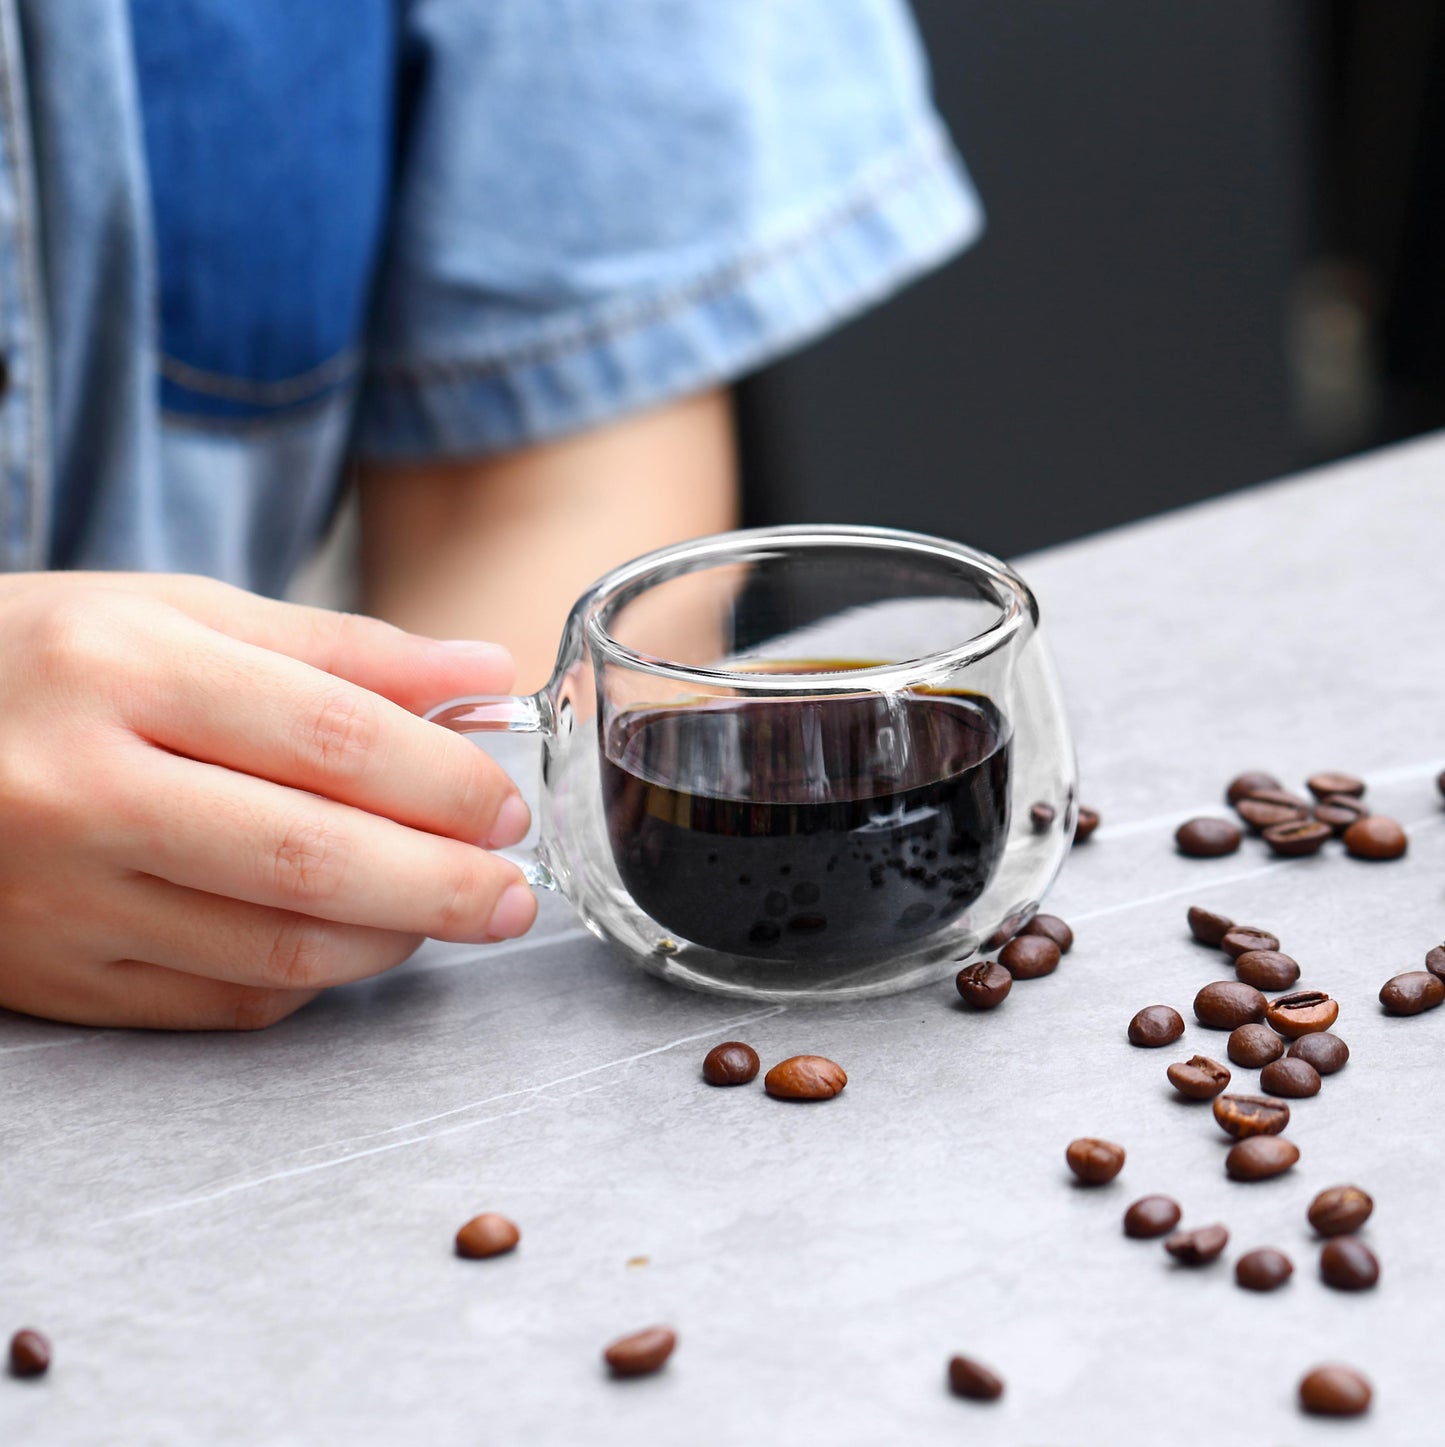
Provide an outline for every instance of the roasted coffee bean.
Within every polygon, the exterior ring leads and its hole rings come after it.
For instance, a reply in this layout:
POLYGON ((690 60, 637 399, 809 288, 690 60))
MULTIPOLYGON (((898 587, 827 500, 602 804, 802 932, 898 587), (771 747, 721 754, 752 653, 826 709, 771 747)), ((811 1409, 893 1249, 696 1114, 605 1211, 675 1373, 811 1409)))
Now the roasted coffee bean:
POLYGON ((1328 1032, 1315 1032, 1302 1037, 1289 1047, 1288 1056, 1303 1059, 1313 1066, 1321 1076, 1333 1074, 1343 1067, 1349 1059, 1349 1047, 1340 1037, 1328 1032))
POLYGON ((1322 1247, 1320 1257, 1320 1275, 1324 1283, 1337 1290, 1356 1291, 1373 1288, 1378 1282, 1380 1271, 1379 1262, 1368 1246, 1351 1234, 1330 1237, 1322 1247))
POLYGON ((976 1009, 989 1010, 1000 1005, 1010 992, 1013 978, 1007 969, 995 962, 979 961, 960 970, 955 980, 956 989, 965 1003, 976 1009))
POLYGON ((1237 1027, 1230 1035, 1227 1045, 1227 1052, 1231 1061, 1245 1068, 1260 1069, 1283 1055, 1286 1047, 1284 1040, 1266 1025, 1252 1023, 1237 1027))
POLYGON ((1353 1234, 1368 1220, 1373 1210, 1373 1199, 1357 1186, 1338 1186, 1321 1191, 1310 1204, 1307 1212, 1309 1223, 1318 1234, 1328 1237, 1353 1234))
POLYGON ((1293 1271, 1292 1261, 1285 1254, 1273 1248, 1253 1249, 1239 1258, 1235 1268, 1236 1282, 1242 1288, 1257 1292, 1268 1292, 1276 1289, 1288 1281, 1293 1271))
POLYGON ((1329 826, 1334 834, 1341 835, 1353 823, 1369 814, 1369 808, 1358 800, 1342 796, 1330 796, 1317 803, 1313 812, 1316 820, 1329 826))
POLYGON ((1034 979, 1050 974, 1056 969, 1061 957, 1060 947, 1051 939, 1040 935, 1020 934, 1009 942, 999 954, 999 961, 1016 980, 1034 979))
POLYGON ((1191 933, 1196 940, 1203 944, 1214 947, 1218 947, 1227 933, 1234 928, 1234 922, 1226 917, 1193 905, 1188 911, 1187 918, 1191 933))
POLYGON ((1311 1370, 1302 1380, 1299 1387, 1300 1405, 1305 1412, 1316 1415, 1347 1417, 1360 1415, 1368 1410, 1372 1397, 1372 1389, 1367 1379, 1353 1368, 1340 1364, 1326 1364, 1311 1370))
POLYGON ((760 1060, 756 1051, 746 1043, 733 1041, 720 1044, 709 1052, 703 1061, 703 1076, 707 1083, 716 1086, 730 1086, 750 1083, 756 1076, 760 1068, 760 1060))
POLYGON ((1408 838, 1403 828, 1393 819, 1373 815, 1357 821, 1344 831, 1343 840, 1347 851, 1353 856, 1364 860, 1381 861, 1397 859, 1407 852, 1408 838))
POLYGON ((1173 1234, 1163 1243, 1167 1252, 1182 1264, 1190 1266, 1204 1265, 1217 1259, 1228 1243, 1229 1233, 1222 1224, 1214 1224, 1205 1227, 1173 1234))
POLYGON ((1339 1012, 1338 1003, 1322 991, 1303 990, 1280 996, 1268 1004, 1265 1015, 1266 1022, 1280 1034, 1290 1040, 1296 1039, 1305 1034, 1327 1030, 1334 1024, 1339 1012))
POLYGON ((1030 807, 1030 819, 1034 831, 1040 833, 1046 832, 1056 817, 1056 812, 1053 806, 1044 802, 1037 802, 1030 807))
POLYGON ((973 1359, 958 1355, 951 1358, 948 1370, 949 1388, 954 1395, 965 1399, 981 1401, 994 1401, 1004 1393, 1004 1382, 995 1372, 973 1359))
POLYGON ((1199 817, 1187 821, 1179 826, 1174 837, 1179 853, 1193 857, 1219 857, 1235 853, 1243 840, 1239 828, 1225 819, 1199 817))
POLYGON ((676 1333, 667 1327, 655 1326, 619 1339, 605 1349, 604 1358, 614 1377, 627 1378, 651 1374, 661 1369, 674 1351, 676 1344, 676 1333))
POLYGON ((1181 1219, 1181 1208, 1173 1199, 1163 1195, 1150 1195, 1139 1199, 1129 1206, 1123 1218, 1123 1232, 1128 1237, 1138 1239, 1154 1238, 1170 1233, 1181 1219))
POLYGON ((1067 954, 1072 947, 1074 940, 1073 932, 1067 923, 1059 917, 1046 914, 1038 914, 1023 929, 1020 933, 1026 936, 1041 936, 1049 939, 1058 946, 1062 954, 1067 954))
POLYGON ((1118 1175, 1125 1162, 1125 1149, 1115 1143, 1095 1138, 1080 1138, 1071 1142, 1066 1150, 1066 1159, 1070 1169, 1081 1182, 1088 1185, 1100 1185, 1108 1182, 1118 1175))
POLYGON ((1277 790, 1281 788, 1280 781, 1271 774, 1261 771, 1247 771, 1234 779, 1227 788, 1226 799, 1231 806, 1255 792, 1277 790))
POLYGON ((1314 819, 1300 819, 1286 823, 1269 826, 1261 831, 1263 839, 1272 852, 1281 857, 1302 857, 1318 853, 1325 843, 1333 837, 1333 830, 1328 824, 1314 819))
POLYGON ((1030 915, 1024 911, 1015 911, 1008 915, 984 942, 984 950, 993 951, 1000 949, 1016 936, 1028 921, 1030 915))
POLYGON ((1171 1007, 1163 1005, 1153 1005, 1138 1011, 1128 1025, 1128 1038, 1132 1045, 1148 1048, 1157 1048, 1171 1043, 1182 1036, 1185 1026, 1182 1017, 1171 1007))
POLYGON ((51 1349, 48 1340, 40 1333, 32 1329, 21 1329, 12 1336, 9 1347, 9 1368, 12 1375, 18 1378, 29 1378, 43 1375, 49 1368, 51 1361, 51 1349))
POLYGON ((1409 971, 1390 978, 1380 990, 1379 999, 1387 1014, 1399 1016, 1415 1015, 1435 1008, 1445 1001, 1445 980, 1430 971, 1409 971))
POLYGON ((1277 950, 1257 950, 1243 953, 1235 961, 1236 974, 1239 979, 1259 990, 1273 992, 1287 989, 1298 981, 1300 970, 1297 962, 1291 957, 1277 950))
POLYGON ((1100 815, 1094 810, 1080 805, 1078 810, 1073 844, 1078 845, 1083 844, 1090 838, 1097 828, 1100 822, 1100 815))
POLYGON ((1277 1135, 1257 1135, 1237 1142, 1229 1151, 1225 1160, 1226 1174, 1235 1181, 1250 1182, 1265 1179, 1281 1174, 1291 1168, 1299 1160, 1299 1150, 1293 1143, 1277 1135))
POLYGON ((1278 950, 1280 942, 1272 933, 1249 926, 1235 925, 1228 930, 1220 941, 1221 946, 1234 960, 1245 953, 1262 950, 1278 950))
POLYGON ((1195 1016, 1206 1028, 1232 1030, 1243 1024, 1257 1022, 1264 1018, 1267 1006, 1267 1000, 1257 989, 1240 981, 1216 981, 1203 987, 1196 995, 1193 1005, 1195 1016))
POLYGON ((1432 948, 1426 955, 1425 964, 1428 971, 1440 977, 1445 979, 1445 944, 1432 948))
POLYGON ((507 1218, 496 1213, 483 1213, 466 1222, 456 1233, 455 1246, 457 1255, 470 1259, 483 1259, 506 1253, 514 1249, 520 1241, 520 1232, 516 1225, 507 1218))
POLYGON ((1231 1078, 1231 1073, 1226 1067, 1207 1057, 1195 1055, 1189 1061, 1171 1064, 1166 1072, 1170 1082, 1180 1094, 1192 1100, 1203 1100, 1213 1098, 1226 1088, 1231 1078))
POLYGON ((1290 1111, 1285 1101, 1264 1097, 1223 1095, 1214 1100, 1212 1109, 1215 1121, 1225 1133, 1238 1140, 1265 1135, 1278 1135, 1289 1125, 1290 1111))
POLYGON ((1242 819, 1257 831, 1277 825, 1310 817, 1311 805, 1304 800, 1283 790, 1260 790, 1240 800, 1234 807, 1242 819))
POLYGON ((1318 1094, 1321 1088, 1321 1078, 1316 1069, 1304 1059, 1286 1057, 1264 1066, 1260 1079, 1260 1087, 1274 1096, 1290 1098, 1307 1098, 1318 1094))
POLYGON ((1363 795, 1366 787, 1364 781, 1348 774, 1326 771, 1311 776, 1307 781, 1307 787, 1317 800, 1322 800, 1331 796, 1340 796, 1357 798, 1363 795))
POLYGON ((1442 771, 1437 777, 1437 790, 1445 797, 1445 771, 1442 771))
POLYGON ((841 1066, 827 1058, 811 1055, 800 1055, 787 1059, 772 1067, 765 1077, 765 1091, 774 1098, 804 1101, 825 1100, 838 1095, 847 1084, 847 1076, 841 1066))

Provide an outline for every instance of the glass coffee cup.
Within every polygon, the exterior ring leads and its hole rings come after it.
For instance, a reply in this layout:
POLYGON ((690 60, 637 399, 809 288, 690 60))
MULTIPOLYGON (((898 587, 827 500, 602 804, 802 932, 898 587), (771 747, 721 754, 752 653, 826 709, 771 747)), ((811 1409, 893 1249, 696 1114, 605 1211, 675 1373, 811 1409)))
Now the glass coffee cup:
POLYGON ((625 564, 596 583, 572 608, 552 679, 535 695, 455 698, 427 717, 462 734, 533 733, 543 736, 538 848, 524 866, 533 885, 561 891, 591 930, 653 974, 698 989, 769 1000, 862 998, 912 988, 947 976, 969 958, 999 945, 1035 912, 1073 837, 1077 771, 1063 706, 1032 593, 1002 561, 950 541, 884 529, 816 526, 749 530, 678 544, 625 564))

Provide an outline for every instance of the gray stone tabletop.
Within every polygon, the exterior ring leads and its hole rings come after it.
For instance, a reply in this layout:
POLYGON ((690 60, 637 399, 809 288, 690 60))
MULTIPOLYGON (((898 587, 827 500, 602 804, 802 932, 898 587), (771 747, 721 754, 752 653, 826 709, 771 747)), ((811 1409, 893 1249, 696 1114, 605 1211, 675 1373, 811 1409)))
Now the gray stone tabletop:
POLYGON ((1052 978, 1019 984, 998 1013, 966 1014, 949 984, 851 1007, 749 1007, 668 987, 619 961, 552 901, 529 939, 485 951, 433 946, 386 979, 341 990, 257 1036, 210 1037, 79 1030, 0 1014, 0 1329, 37 1325, 55 1342, 55 1369, 41 1382, 0 1381, 0 1442, 22 1444, 688 1443, 1275 1444, 1442 1440, 1445 1246, 1440 1237, 1445 1010, 1407 1020, 1381 1016, 1376 990, 1445 937, 1445 809, 1432 781, 1445 759, 1445 445, 1438 437, 1027 558, 1071 703, 1085 790, 1106 823, 1069 861, 1046 906, 1073 921, 1079 942, 1052 978), (1132 1049, 1124 1026, 1143 1004, 1188 1005, 1221 958, 1189 941, 1183 913, 1193 901, 1275 930, 1313 984, 1337 994, 1351 1063, 1293 1111, 1301 1162, 1287 1177, 1247 1187, 1227 1181, 1210 1112, 1173 1099, 1164 1064, 1198 1051, 1223 1058, 1224 1037, 1193 1026, 1173 1050, 1132 1049), (1374 866, 1341 854, 1280 863, 1252 840, 1233 858, 1192 862, 1172 850, 1173 824, 1217 803, 1224 780, 1244 767, 1269 767, 1291 783, 1322 767, 1365 774, 1375 806, 1408 824, 1408 857, 1374 866), (701 1055, 734 1036, 752 1041, 766 1063, 803 1051, 837 1058, 851 1082, 834 1102, 804 1107, 699 1083, 701 1055), (1350 1181, 1377 1197, 1367 1236, 1384 1264, 1378 1289, 1350 1296, 1323 1288, 1303 1210, 1317 1189, 1350 1181), (1226 1259, 1192 1272, 1119 1232, 1124 1205, 1153 1190, 1177 1195, 1188 1223, 1230 1226, 1226 1259), (1303 1419, 1293 1401, 1301 1372, 1328 1359, 1356 1363, 1377 1388, 1372 1416, 1354 1425, 1303 1419), (675 1325, 681 1344, 660 1377, 614 1384, 598 1359, 610 1338, 657 1321, 675 1325), (452 1256, 452 1234, 466 1217, 490 1208, 517 1220, 524 1240, 513 1255, 475 1264, 452 1256), (1123 1176, 1100 1190, 1070 1185, 1063 1146, 1084 1133, 1127 1145, 1123 1176), (1239 1291, 1230 1268, 1239 1250, 1268 1243, 1293 1256, 1295 1279, 1271 1297, 1239 1291), (977 1406, 946 1394, 945 1362, 962 1350, 1007 1377, 1003 1401, 977 1406))

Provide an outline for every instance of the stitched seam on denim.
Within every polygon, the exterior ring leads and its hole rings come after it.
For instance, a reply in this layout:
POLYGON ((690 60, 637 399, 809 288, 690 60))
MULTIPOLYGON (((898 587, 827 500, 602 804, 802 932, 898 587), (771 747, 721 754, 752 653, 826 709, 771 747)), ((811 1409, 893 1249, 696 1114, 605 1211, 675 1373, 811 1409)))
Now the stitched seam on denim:
POLYGON ((163 378, 191 392, 244 404, 284 406, 307 399, 323 389, 337 385, 353 374, 359 365, 360 355, 356 348, 347 348, 308 371, 275 381, 258 381, 221 374, 194 367, 164 353, 157 354, 157 370, 163 378))
POLYGON ((355 401, 355 388, 338 387, 322 396, 264 416, 237 418, 217 417, 162 408, 158 412, 165 426, 221 438, 280 432, 293 425, 303 425, 313 421, 330 407, 346 405, 348 399, 355 401))
POLYGON ((378 382, 448 382, 495 376, 521 368, 553 362, 664 321, 682 311, 732 291, 823 237, 848 226, 876 207, 881 199, 930 172, 950 148, 943 134, 934 134, 924 146, 912 145, 902 157, 840 202, 778 240, 695 281, 632 303, 619 305, 614 312, 582 325, 568 335, 525 344, 490 358, 427 359, 372 362, 368 374, 378 382))

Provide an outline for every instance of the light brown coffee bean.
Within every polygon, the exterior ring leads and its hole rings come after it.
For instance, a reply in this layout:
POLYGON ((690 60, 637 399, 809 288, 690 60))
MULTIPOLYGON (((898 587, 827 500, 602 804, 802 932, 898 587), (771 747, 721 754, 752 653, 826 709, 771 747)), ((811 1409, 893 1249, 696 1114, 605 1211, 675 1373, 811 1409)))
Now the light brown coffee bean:
POLYGON ((1211 1029, 1233 1030, 1243 1024, 1261 1021, 1265 1016, 1268 1001, 1257 989, 1240 981, 1215 981, 1202 988, 1195 997, 1193 1009, 1199 1023, 1211 1029))
POLYGON ((1237 1027, 1230 1035, 1227 1045, 1227 1052, 1231 1061, 1245 1068, 1258 1069, 1277 1059, 1285 1053, 1285 1041, 1266 1025, 1252 1023, 1237 1027))
POLYGON ((1261 1087, 1272 1095, 1289 1098, 1307 1098, 1318 1094, 1321 1088, 1321 1078, 1315 1068, 1304 1059, 1287 1057, 1270 1063, 1263 1068, 1260 1080, 1261 1087))
POLYGON ((1398 1016, 1416 1015, 1435 1008, 1445 1001, 1445 980, 1430 971, 1409 971, 1393 977, 1380 988, 1379 999, 1387 1014, 1398 1016))
POLYGON ((1368 1220, 1373 1210, 1373 1199, 1357 1186, 1339 1186, 1324 1190, 1317 1194, 1309 1206, 1307 1214, 1309 1222, 1316 1232, 1325 1237, 1353 1234, 1368 1220))
POLYGON ((1241 818, 1257 832, 1274 826, 1308 818, 1312 807, 1304 800, 1285 791, 1269 791, 1261 790, 1239 801, 1234 807, 1241 818))
POLYGON ((1300 972, 1298 964, 1293 958, 1277 950, 1248 951, 1237 957, 1235 963, 1237 978, 1259 990, 1274 992, 1288 989, 1297 982, 1300 972))
POLYGON ((1221 946, 1234 960, 1248 952, 1262 950, 1278 950, 1280 943, 1279 939, 1269 932, 1251 926, 1235 925, 1221 938, 1221 946))
POLYGON ((1131 1020, 1127 1032, 1130 1043, 1138 1047, 1155 1048, 1169 1044, 1181 1037, 1185 1028, 1184 1021, 1177 1011, 1166 1005, 1153 1005, 1139 1010, 1131 1020))
POLYGON ((955 979, 956 989, 965 1003, 976 1009, 991 1010, 1000 1005, 1010 992, 1013 981, 1012 975, 1001 965, 995 962, 980 961, 962 968, 955 979))
POLYGON ((746 1043, 732 1041, 720 1044, 709 1051, 703 1062, 703 1075, 706 1082, 715 1086, 731 1086, 749 1083, 757 1076, 760 1068, 760 1060, 756 1051, 746 1043))
POLYGON ((1231 1179, 1242 1182, 1252 1182, 1277 1176, 1290 1169, 1299 1160, 1299 1150, 1293 1143, 1277 1135, 1257 1135, 1237 1142, 1229 1151, 1225 1159, 1226 1172, 1231 1179))
POLYGON ((1187 913, 1188 924, 1193 937, 1202 944, 1213 947, 1218 947, 1227 933, 1234 928, 1234 923, 1231 919, 1196 906, 1191 906, 1187 913))
POLYGON ((496 1213, 483 1213, 466 1222, 456 1233, 455 1246, 457 1255, 470 1259, 484 1259, 510 1252, 519 1244, 520 1232, 516 1225, 506 1217, 496 1213))
POLYGON ((1331 796, 1340 796, 1357 798, 1363 795, 1366 787, 1364 781, 1356 777, 1339 772, 1325 771, 1311 776, 1307 781, 1307 787, 1317 800, 1322 800, 1331 796))
POLYGON ((846 1086, 848 1077, 840 1065, 826 1058, 812 1055, 800 1055, 788 1058, 771 1068, 765 1077, 765 1090, 771 1096, 781 1099, 804 1101, 813 1101, 829 1099, 839 1094, 846 1086))
POLYGON ((1408 848, 1408 836, 1398 822, 1384 817, 1372 815, 1357 821, 1346 829, 1342 837, 1347 851, 1353 856, 1364 860, 1383 861, 1396 859, 1404 855, 1408 848))
POLYGON ((1066 1148, 1066 1158, 1069 1168, 1080 1181, 1087 1185, 1102 1185, 1114 1179, 1123 1167, 1126 1153, 1123 1147, 1111 1142, 1096 1138, 1077 1138, 1066 1148))
POLYGON ((1274 854, 1288 858, 1309 856, 1318 853, 1325 843, 1333 837, 1333 830, 1328 824, 1315 819, 1306 818, 1269 826, 1261 831, 1261 837, 1274 854))
POLYGON ((1170 1082, 1180 1094, 1191 1100, 1202 1100, 1214 1098, 1227 1086, 1231 1078, 1231 1073, 1226 1067, 1207 1057, 1195 1055, 1187 1062, 1171 1063, 1166 1072, 1170 1082))
POLYGON ((1060 962, 1061 948, 1051 939, 1038 935, 1020 934, 1008 943, 999 954, 998 960, 1015 980, 1028 980, 1042 977, 1052 973, 1060 962))
POLYGON ((978 1361, 957 1354, 950 1360, 948 1372, 949 1388, 954 1395, 965 1399, 979 1401, 993 1401, 1001 1397, 1005 1389, 1002 1378, 978 1361))
POLYGON ((1219 1223, 1192 1230, 1178 1232, 1168 1238, 1164 1243, 1166 1251, 1182 1264, 1189 1266, 1204 1265, 1217 1259, 1228 1243, 1229 1235, 1227 1228, 1219 1223))
POLYGON ((1305 1034, 1327 1030, 1335 1023, 1339 1012, 1339 1004, 1323 991, 1303 990, 1280 996, 1268 1004, 1265 1014, 1266 1022, 1286 1039, 1294 1040, 1305 1034))
POLYGON ((1058 947, 1062 954, 1067 954, 1072 947, 1074 940, 1073 932, 1067 923, 1059 917, 1046 914, 1035 915, 1020 933, 1024 935, 1038 935, 1052 940, 1058 947))
POLYGON ((1330 796, 1317 803, 1313 811, 1316 820, 1329 826, 1333 834, 1340 837, 1347 828, 1358 820, 1367 817, 1369 813, 1368 807, 1356 799, 1340 796, 1330 796))
POLYGON ((1282 1252, 1268 1247, 1254 1249, 1240 1257, 1236 1263, 1235 1273, 1237 1284, 1245 1289, 1258 1292, 1268 1292, 1276 1289, 1287 1282, 1293 1271, 1292 1261, 1282 1252))
POLYGON ((1271 1098, 1223 1095, 1214 1100, 1212 1109, 1215 1121, 1225 1133, 1238 1140, 1265 1135, 1277 1135, 1287 1127, 1290 1119, 1290 1109, 1284 1101, 1271 1098))
POLYGON ((1133 1202, 1126 1211, 1123 1220, 1123 1231, 1126 1236, 1135 1239, 1146 1239, 1165 1235, 1172 1231, 1181 1218, 1181 1208, 1173 1199, 1163 1195, 1150 1195, 1133 1202))
POLYGON ((1312 1369, 1302 1380, 1299 1387, 1300 1406, 1305 1412, 1316 1415, 1345 1417, 1361 1415, 1368 1410, 1372 1399, 1372 1389, 1367 1379, 1353 1368, 1340 1364, 1327 1364, 1312 1369))
POLYGON ((668 1327, 654 1326, 618 1339, 605 1349, 604 1358, 614 1377, 629 1378, 655 1373, 663 1367, 674 1351, 677 1340, 675 1332, 668 1327))
POLYGON ((27 1328, 14 1332, 9 1345, 9 1368, 12 1375, 18 1378, 34 1378, 47 1372, 51 1363, 51 1349, 49 1341, 38 1331, 27 1328))
POLYGON ((1328 1238, 1320 1251, 1320 1275, 1324 1283, 1337 1290, 1356 1291, 1371 1289, 1377 1284, 1380 1272, 1379 1262, 1368 1246, 1352 1235, 1341 1235, 1328 1238))
POLYGON ((1080 805, 1077 814, 1076 825, 1073 843, 1076 847, 1087 842, 1096 830, 1100 822, 1100 816, 1097 811, 1080 805))
POLYGON ((1277 790, 1282 787, 1280 781, 1272 775, 1263 771, 1248 771, 1238 776, 1229 784, 1226 794, 1226 801, 1232 806, 1256 791, 1266 791, 1277 790))
POLYGON ((1176 847, 1181 854, 1192 857, 1219 857, 1231 854, 1238 850, 1242 841, 1242 834, 1238 827, 1226 820, 1206 817, 1199 817, 1187 821, 1179 826, 1175 835, 1176 847))
POLYGON ((1328 1032, 1315 1032, 1301 1037, 1289 1048, 1288 1055, 1293 1058, 1300 1058, 1311 1064, 1321 1076, 1333 1074, 1344 1066, 1349 1058, 1349 1047, 1340 1037, 1328 1032))

